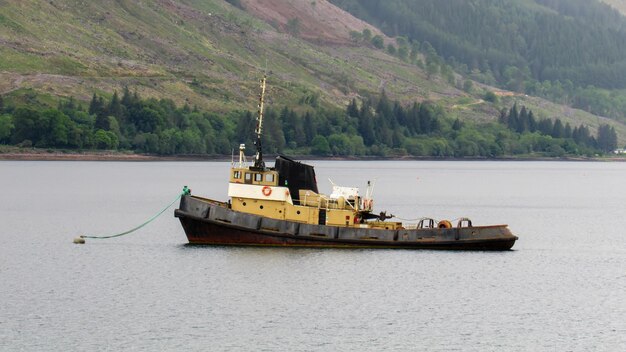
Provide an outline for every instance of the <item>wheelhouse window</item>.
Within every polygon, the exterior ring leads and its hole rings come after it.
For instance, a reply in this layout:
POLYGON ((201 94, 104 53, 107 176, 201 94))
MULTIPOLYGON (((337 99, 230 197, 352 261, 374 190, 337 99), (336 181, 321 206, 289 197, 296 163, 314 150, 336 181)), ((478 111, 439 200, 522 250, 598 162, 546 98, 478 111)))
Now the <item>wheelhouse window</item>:
POLYGON ((274 181, 274 174, 273 174, 270 173, 265 175, 265 180, 266 182, 270 182, 273 183, 274 181))
POLYGON ((252 179, 252 174, 250 173, 245 173, 245 181, 249 183, 251 183, 252 179))
POLYGON ((238 179, 242 178, 241 177, 241 171, 237 170, 235 172, 234 170, 233 177, 233 178, 238 179))
POLYGON ((261 182, 263 179, 263 175, 259 173, 255 173, 254 176, 254 181, 257 182, 261 182))

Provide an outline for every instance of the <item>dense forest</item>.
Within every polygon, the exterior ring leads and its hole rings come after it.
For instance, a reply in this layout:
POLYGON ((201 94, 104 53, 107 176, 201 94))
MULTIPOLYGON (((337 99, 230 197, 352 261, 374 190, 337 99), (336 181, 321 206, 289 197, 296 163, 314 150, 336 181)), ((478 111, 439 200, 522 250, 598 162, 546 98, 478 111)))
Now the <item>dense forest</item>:
MULTIPOLYGON (((595 155, 610 152, 617 147, 616 131, 607 125, 601 126, 594 137, 588 127, 564 125, 560 119, 536 118, 531 110, 516 105, 502 112, 497 122, 476 124, 449 118, 440 106, 431 102, 415 103, 407 107, 390 100, 383 91, 379 96, 366 98, 362 101, 352 100, 345 110, 321 107, 313 100, 302 100, 296 108, 270 108, 266 110, 264 122, 264 148, 267 153, 290 153, 300 155, 339 156, 358 156, 497 157, 518 155, 537 156, 595 155)), ((252 146, 255 115, 248 111, 234 111, 225 115, 200 111, 189 106, 178 107, 169 99, 143 99, 136 93, 125 89, 120 97, 116 92, 110 99, 94 94, 89 106, 84 106, 71 98, 59 103, 56 108, 40 108, 18 107, 0 102, 0 143, 22 147, 124 150, 163 155, 195 154, 200 155, 229 155, 241 142, 252 146)))
POLYGON ((434 52, 458 72, 468 77, 487 84, 495 84, 510 90, 543 97, 597 114, 626 121, 626 94, 621 90, 626 89, 626 18, 607 5, 597 1, 579 0, 480 0, 466 1, 444 0, 330 0, 353 14, 379 27, 388 35, 400 39, 393 53, 408 52, 417 46, 425 53, 434 52))

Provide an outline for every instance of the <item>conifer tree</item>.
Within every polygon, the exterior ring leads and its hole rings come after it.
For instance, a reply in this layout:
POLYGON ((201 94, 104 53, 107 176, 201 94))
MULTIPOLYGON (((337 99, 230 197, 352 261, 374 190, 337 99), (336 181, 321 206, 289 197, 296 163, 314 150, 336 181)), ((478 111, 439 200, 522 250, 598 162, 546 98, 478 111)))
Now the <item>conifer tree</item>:
POLYGON ((572 128, 569 122, 565 124, 563 138, 572 138, 572 128))
POLYGON ((420 129, 421 127, 420 134, 427 134, 432 132, 436 130, 438 126, 437 122, 435 120, 432 115, 429 106, 425 103, 421 103, 419 113, 420 129))
POLYGON ((128 86, 125 86, 123 90, 123 95, 121 100, 121 104, 125 106, 128 110, 129 109, 132 107, 132 96, 129 90, 128 86))
POLYGON ((392 114, 392 109, 391 104, 387 96, 385 91, 383 90, 379 99, 376 109, 377 114, 379 114, 382 118, 386 120, 391 118, 392 114))
POLYGON ((355 98, 353 98, 347 108, 347 112, 348 116, 353 117, 359 117, 359 112, 357 103, 355 98))
POLYGON ((461 130, 462 126, 462 123, 459 118, 455 119, 453 124, 452 127, 453 130, 457 131, 461 130))
POLYGON ((95 115, 99 113, 102 109, 102 107, 100 104, 101 100, 99 100, 97 95, 94 93, 91 101, 89 106, 89 110, 88 111, 90 115, 95 115))
POLYGON ((99 114, 97 115, 96 116, 95 124, 94 126, 96 130, 100 129, 105 130, 105 131, 110 129, 108 117, 104 114, 99 114))
POLYGON ((545 118, 543 120, 542 118, 538 124, 538 131, 545 135, 552 135, 554 129, 554 125, 552 121, 552 120, 545 118))
POLYGON ((304 118, 304 131, 306 139, 306 143, 310 145, 311 142, 317 134, 317 133, 314 122, 313 123, 313 118, 310 112, 307 111, 304 118))
POLYGON ((374 129, 374 123, 372 113, 369 107, 369 104, 364 103, 361 108, 360 114, 359 129, 360 134, 363 138, 365 145, 370 146, 376 142, 375 134, 374 129))
POLYGON ((537 122, 532 111, 533 110, 529 110, 528 115, 528 130, 531 132, 535 132, 537 129, 537 122))
POLYGON ((420 111, 420 107, 418 103, 414 102, 409 112, 407 117, 408 121, 408 127, 411 134, 411 135, 415 135, 420 133, 421 131, 419 111, 420 111))
POLYGON ((124 118, 123 113, 123 108, 117 93, 117 91, 115 91, 110 102, 107 111, 108 109, 108 115, 116 117, 118 120, 122 120, 124 118))
POLYGON ((516 131, 519 124, 518 117, 519 117, 519 113, 517 108, 517 104, 515 103, 511 108, 509 112, 508 118, 507 120, 509 129, 516 131))
POLYGON ((238 139, 237 142, 240 144, 245 144, 249 146, 252 146, 254 140, 253 135, 254 128, 255 124, 255 119, 250 111, 246 111, 240 118, 237 125, 236 130, 236 135, 238 139))
POLYGON ((521 110, 520 110, 516 128, 517 133, 522 133, 528 130, 528 113, 525 106, 522 106, 521 110))
POLYGON ((500 111, 499 120, 498 118, 499 123, 503 124, 508 126, 508 116, 505 108, 502 108, 500 111))
POLYGON ((406 126, 407 124, 407 115, 405 110, 402 106, 398 101, 394 102, 393 110, 393 114, 394 118, 392 122, 394 128, 398 126, 398 125, 402 126, 406 126))
POLYGON ((589 146, 591 147, 593 143, 592 142, 589 129, 585 126, 581 124, 576 130, 575 133, 573 131, 573 139, 574 139, 576 143, 584 145, 589 146))
POLYGON ((605 152, 611 152, 617 148, 617 136, 614 127, 610 126, 606 124, 602 124, 604 125, 599 126, 598 131, 597 144, 600 149, 605 152))
POLYGON ((564 134, 564 127, 560 119, 557 118, 554 123, 553 128, 551 135, 554 138, 563 138, 564 134))

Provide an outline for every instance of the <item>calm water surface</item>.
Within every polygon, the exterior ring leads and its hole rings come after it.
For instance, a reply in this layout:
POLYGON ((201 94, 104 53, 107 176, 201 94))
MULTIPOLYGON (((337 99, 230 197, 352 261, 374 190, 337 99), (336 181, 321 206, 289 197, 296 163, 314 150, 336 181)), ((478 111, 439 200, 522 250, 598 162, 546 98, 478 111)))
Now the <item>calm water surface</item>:
POLYGON ((520 162, 354 162, 314 161, 321 192, 330 192, 329 176, 336 184, 365 187, 367 180, 375 180, 375 207, 406 219, 422 217, 456 219, 467 215, 477 224, 507 223, 520 238, 513 251, 496 253, 394 250, 353 250, 202 247, 187 246, 184 233, 171 210, 137 233, 111 240, 88 240, 86 245, 73 245, 72 239, 81 234, 109 234, 124 231, 143 222, 175 198, 185 184, 196 194, 225 200, 229 162, 11 162, 0 161, 0 351, 130 350, 263 351, 625 351, 626 335, 626 163, 520 162))

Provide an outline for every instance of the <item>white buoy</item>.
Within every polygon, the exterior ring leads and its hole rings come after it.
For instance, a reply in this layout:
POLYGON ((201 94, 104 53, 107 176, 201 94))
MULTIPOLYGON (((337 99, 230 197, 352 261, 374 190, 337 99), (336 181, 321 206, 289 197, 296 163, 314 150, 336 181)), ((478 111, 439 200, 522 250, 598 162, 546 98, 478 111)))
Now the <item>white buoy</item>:
POLYGON ((74 238, 73 243, 76 244, 85 244, 85 240, 84 238, 79 236, 79 237, 74 238))

